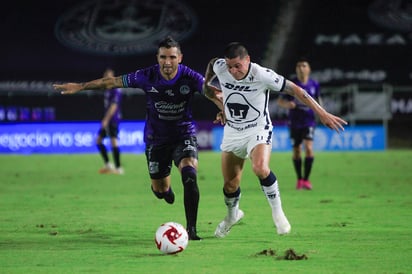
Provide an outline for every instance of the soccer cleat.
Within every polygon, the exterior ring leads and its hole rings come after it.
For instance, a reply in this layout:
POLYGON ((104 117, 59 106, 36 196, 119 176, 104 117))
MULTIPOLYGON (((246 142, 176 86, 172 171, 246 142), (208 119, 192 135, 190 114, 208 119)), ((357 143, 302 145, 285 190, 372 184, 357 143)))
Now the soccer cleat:
POLYGON ((215 236, 219 238, 223 238, 224 237, 229 233, 232 226, 236 224, 244 217, 244 212, 238 208, 236 218, 233 220, 228 220, 227 215, 225 218, 217 227, 215 231, 215 236))
POLYGON ((114 167, 112 163, 106 163, 104 167, 99 170, 99 173, 102 174, 108 174, 112 173, 112 172, 114 169, 114 167))
POLYGON ((166 202, 170 204, 173 204, 175 199, 175 196, 173 191, 170 186, 169 191, 161 193, 153 190, 153 186, 151 186, 151 189, 154 195, 159 199, 165 199, 166 202))
POLYGON ((274 214, 272 214, 273 219, 276 227, 277 229, 277 233, 280 235, 288 234, 290 232, 291 228, 291 227, 283 211, 281 211, 274 214))
POLYGON ((187 230, 189 238, 189 240, 197 240, 199 241, 203 239, 197 235, 196 228, 192 226, 193 227, 187 228, 187 230))
POLYGON ((302 184, 302 188, 307 190, 311 190, 312 188, 311 182, 308 180, 303 180, 302 184))
POLYGON ((298 190, 303 188, 303 179, 298 179, 296 185, 296 189, 298 190))
POLYGON ((166 191, 164 194, 164 198, 167 203, 172 204, 173 204, 175 199, 175 195, 172 189, 170 187, 167 193, 166 191))
POLYGON ((122 175, 124 174, 124 169, 121 167, 117 168, 115 168, 110 171, 109 173, 113 174, 122 175))

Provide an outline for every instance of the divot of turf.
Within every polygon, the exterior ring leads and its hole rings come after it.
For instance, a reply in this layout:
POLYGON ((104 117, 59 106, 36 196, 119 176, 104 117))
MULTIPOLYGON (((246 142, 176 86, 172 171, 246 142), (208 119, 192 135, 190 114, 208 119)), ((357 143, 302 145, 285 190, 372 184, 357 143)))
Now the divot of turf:
POLYGON ((308 258, 305 254, 299 255, 292 249, 289 249, 285 251, 285 257, 284 255, 283 259, 288 260, 307 260, 308 258))
POLYGON ((276 251, 269 248, 270 249, 265 249, 255 254, 258 256, 270 256, 275 257, 277 256, 277 259, 282 260, 306 260, 309 258, 304 254, 298 255, 295 250, 291 248, 285 251, 283 256, 279 256, 276 255, 276 251))
POLYGON ((271 256, 275 256, 276 254, 277 253, 273 250, 269 248, 270 249, 265 249, 257 253, 256 255, 260 255, 271 256))

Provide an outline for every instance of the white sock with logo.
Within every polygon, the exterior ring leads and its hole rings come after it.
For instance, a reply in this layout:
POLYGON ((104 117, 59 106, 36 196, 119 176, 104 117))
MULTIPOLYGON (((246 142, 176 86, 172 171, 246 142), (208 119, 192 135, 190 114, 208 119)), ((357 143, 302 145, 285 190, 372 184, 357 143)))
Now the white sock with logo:
POLYGON ((282 207, 281 202, 279 189, 277 179, 272 185, 268 186, 261 186, 264 193, 272 209, 272 212, 276 214, 277 212, 282 211, 282 207))
POLYGON ((230 197, 224 196, 224 200, 227 208, 227 219, 230 220, 235 220, 236 218, 239 207, 239 201, 241 196, 239 193, 239 196, 235 197, 230 197))

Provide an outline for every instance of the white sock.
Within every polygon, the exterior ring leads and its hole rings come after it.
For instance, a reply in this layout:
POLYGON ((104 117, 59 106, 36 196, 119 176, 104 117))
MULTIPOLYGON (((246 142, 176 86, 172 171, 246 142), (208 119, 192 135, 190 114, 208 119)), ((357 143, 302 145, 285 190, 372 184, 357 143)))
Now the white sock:
POLYGON ((224 196, 224 200, 227 207, 227 217, 229 220, 233 220, 236 218, 238 209, 239 207, 239 202, 241 195, 237 196, 239 197, 228 197, 224 196))
POLYGON ((272 212, 275 213, 282 211, 281 199, 280 198, 280 193, 277 180, 270 186, 262 186, 262 189, 272 209, 272 212))

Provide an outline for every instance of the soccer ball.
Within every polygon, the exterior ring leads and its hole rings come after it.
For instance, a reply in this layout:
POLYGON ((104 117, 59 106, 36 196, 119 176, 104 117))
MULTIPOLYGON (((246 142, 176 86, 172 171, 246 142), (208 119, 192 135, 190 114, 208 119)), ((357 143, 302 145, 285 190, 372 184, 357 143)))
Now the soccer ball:
POLYGON ((166 254, 175 254, 183 251, 187 247, 189 239, 188 234, 185 228, 181 224, 174 222, 168 222, 159 226, 156 232, 155 237, 155 242, 158 249, 162 252, 166 254))

